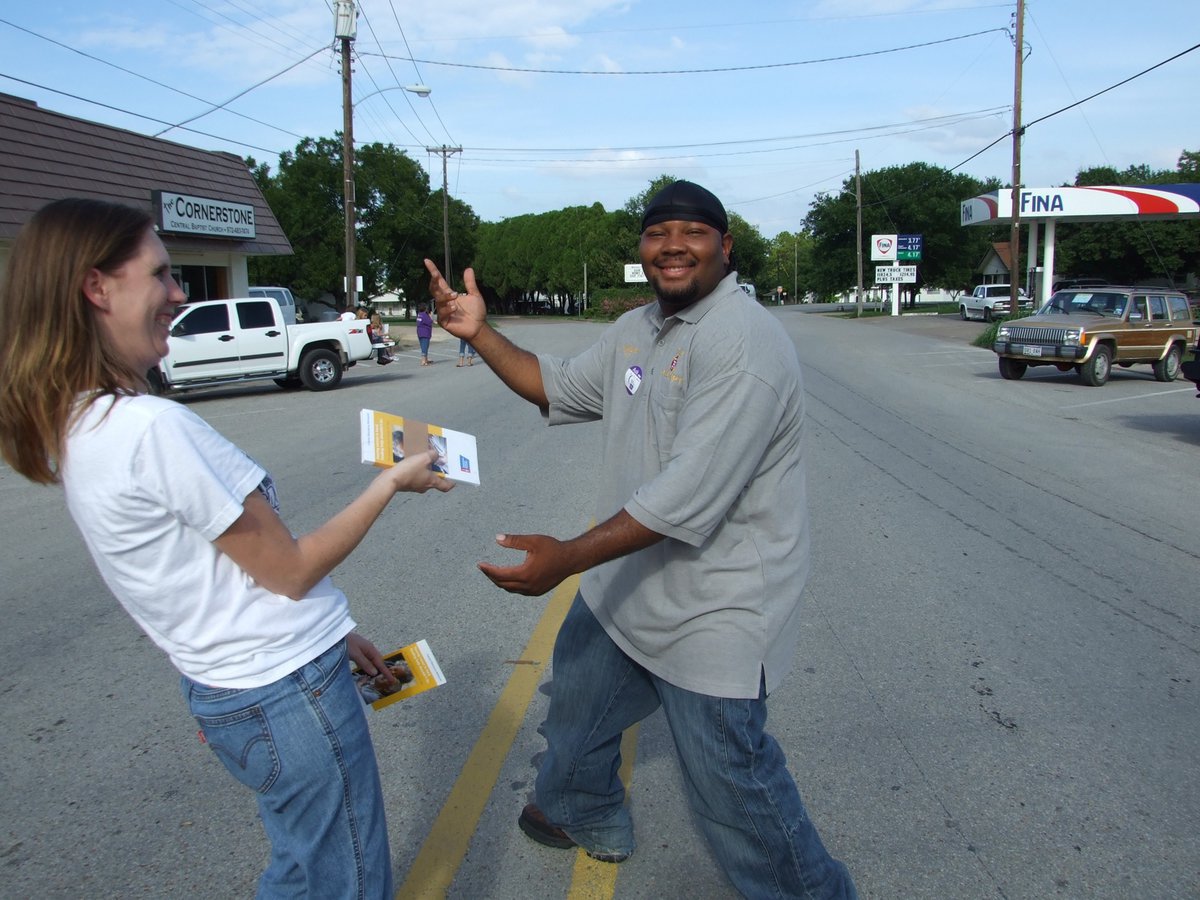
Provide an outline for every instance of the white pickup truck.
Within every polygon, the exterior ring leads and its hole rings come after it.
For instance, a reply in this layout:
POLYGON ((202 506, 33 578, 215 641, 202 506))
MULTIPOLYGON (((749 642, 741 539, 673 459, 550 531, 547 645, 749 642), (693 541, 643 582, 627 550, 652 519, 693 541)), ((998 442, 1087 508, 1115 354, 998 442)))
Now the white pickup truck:
MULTIPOLYGON (((971 294, 963 296, 958 303, 961 319, 982 318, 986 323, 1009 315, 1011 303, 1011 289, 1009 284, 982 284, 975 287, 971 294)), ((1021 308, 1027 308, 1032 304, 1022 288, 1018 288, 1018 303, 1021 308)))
POLYGON ((147 375, 150 388, 155 392, 208 386, 245 381, 272 379, 283 388, 305 387, 316 392, 337 387, 346 368, 371 357, 374 350, 368 335, 366 319, 305 324, 286 324, 279 303, 271 297, 250 297, 192 302, 182 305, 174 318, 168 343, 168 355, 147 375))

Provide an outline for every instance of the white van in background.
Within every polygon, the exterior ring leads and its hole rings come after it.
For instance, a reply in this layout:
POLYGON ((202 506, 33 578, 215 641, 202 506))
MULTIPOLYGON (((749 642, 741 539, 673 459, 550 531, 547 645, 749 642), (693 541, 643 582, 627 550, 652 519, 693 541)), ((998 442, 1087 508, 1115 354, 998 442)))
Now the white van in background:
POLYGON ((248 291, 250 297, 267 297, 275 299, 279 305, 285 324, 292 325, 296 324, 296 305, 294 297, 290 289, 284 287, 270 286, 251 286, 248 291))

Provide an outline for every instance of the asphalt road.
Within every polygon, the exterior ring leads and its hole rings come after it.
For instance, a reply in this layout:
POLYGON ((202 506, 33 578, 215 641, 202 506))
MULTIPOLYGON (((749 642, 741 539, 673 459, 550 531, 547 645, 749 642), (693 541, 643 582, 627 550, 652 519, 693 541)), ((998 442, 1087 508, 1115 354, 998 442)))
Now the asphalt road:
MULTIPOLYGON (((945 317, 851 320, 777 309, 805 365, 814 570, 806 595, 805 628, 792 676, 772 698, 771 720, 825 842, 851 868, 864 898, 1171 898, 1200 896, 1200 617, 1193 597, 1200 570, 1192 511, 1200 406, 1189 383, 1157 384, 1147 369, 1117 370, 1104 388, 1086 388, 1073 375, 1034 369, 1020 383, 1000 380, 992 353, 968 345, 983 325, 945 317)), ((274 472, 289 525, 303 532, 333 514, 372 474, 357 462, 357 411, 383 408, 478 435, 482 484, 435 496, 399 497, 335 579, 347 591, 362 631, 389 649, 424 636, 450 679, 437 690, 370 715, 384 778, 397 880, 407 896, 512 898, 581 896, 731 898, 688 817, 668 733, 656 714, 637 732, 630 793, 640 848, 620 867, 581 864, 576 854, 534 846, 514 828, 543 743, 536 732, 552 683, 543 652, 561 599, 514 598, 494 588, 474 569, 475 560, 508 558, 491 540, 498 531, 576 534, 590 521, 596 425, 548 429, 482 365, 457 369, 455 342, 436 341, 427 370, 407 345, 394 366, 356 366, 339 389, 322 395, 248 386, 184 396, 189 405, 274 472)), ((34 488, 0 465, 0 664, 3 668, 0 740, 0 897, 250 897, 267 851, 250 799, 199 743, 170 666, 105 592, 54 489, 34 488)), ((506 321, 503 328, 521 345, 569 355, 600 329, 583 323, 506 321)))

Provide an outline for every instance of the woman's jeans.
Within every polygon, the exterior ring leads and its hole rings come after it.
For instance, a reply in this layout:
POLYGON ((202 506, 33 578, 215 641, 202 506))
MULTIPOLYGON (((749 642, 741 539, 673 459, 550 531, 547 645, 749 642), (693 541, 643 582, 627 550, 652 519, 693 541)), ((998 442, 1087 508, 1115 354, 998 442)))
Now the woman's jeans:
POLYGON ((391 862, 378 769, 362 703, 351 676, 345 641, 340 641, 317 658, 269 686, 243 690, 206 687, 183 677, 182 690, 209 746, 233 776, 256 793, 261 818, 271 844, 271 860, 259 883, 258 898, 352 898, 378 900, 393 897, 391 862))
POLYGON ((431 339, 427 337, 418 337, 421 356, 425 358, 428 354, 431 339))
POLYGON ((809 818, 777 742, 764 731, 767 713, 764 691, 755 699, 729 699, 693 693, 669 684, 632 661, 608 637, 578 594, 558 634, 554 650, 550 707, 542 730, 548 745, 536 782, 537 803, 549 820, 566 831, 579 845, 593 852, 632 852, 634 843, 632 823, 619 777, 621 733, 662 706, 672 733, 690 805, 719 864, 742 895, 749 898, 855 898, 857 893, 845 866, 829 856, 809 818))

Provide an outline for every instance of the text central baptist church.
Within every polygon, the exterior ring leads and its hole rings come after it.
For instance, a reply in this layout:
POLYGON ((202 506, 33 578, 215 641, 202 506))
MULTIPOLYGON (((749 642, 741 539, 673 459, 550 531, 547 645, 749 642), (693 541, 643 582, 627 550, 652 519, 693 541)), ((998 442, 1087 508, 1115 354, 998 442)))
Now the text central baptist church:
POLYGON ((40 208, 52 200, 74 196, 119 202, 149 210, 172 260, 173 274, 191 300, 214 299, 246 295, 249 286, 246 261, 251 256, 292 254, 292 248, 242 159, 232 154, 199 150, 176 143, 47 111, 28 101, 0 93, 0 274, 5 267, 10 249, 21 226, 40 208))

